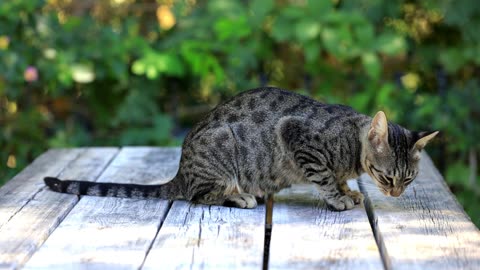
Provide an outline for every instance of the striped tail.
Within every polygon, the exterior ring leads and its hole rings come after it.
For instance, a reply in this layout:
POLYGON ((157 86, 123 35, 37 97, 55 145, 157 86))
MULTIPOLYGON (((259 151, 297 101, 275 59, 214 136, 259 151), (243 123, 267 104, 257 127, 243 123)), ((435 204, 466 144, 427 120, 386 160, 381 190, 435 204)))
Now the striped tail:
POLYGON ((181 197, 180 195, 179 188, 176 184, 174 179, 167 183, 162 185, 144 185, 132 184, 110 183, 101 183, 85 181, 69 180, 63 180, 53 177, 45 177, 44 180, 45 184, 52 190, 58 192, 79 195, 102 196, 110 197, 133 198, 148 198, 171 199, 177 199, 181 197))

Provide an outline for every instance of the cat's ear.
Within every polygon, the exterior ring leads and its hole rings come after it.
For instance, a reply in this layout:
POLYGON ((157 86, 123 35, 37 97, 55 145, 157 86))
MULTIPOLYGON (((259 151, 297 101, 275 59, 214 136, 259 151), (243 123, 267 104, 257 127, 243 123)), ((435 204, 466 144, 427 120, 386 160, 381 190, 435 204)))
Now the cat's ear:
POLYGON ((388 146, 388 124, 387 119, 383 111, 376 112, 376 114, 371 123, 370 129, 368 133, 368 139, 371 145, 376 151, 380 153, 385 151, 388 146))
POLYGON ((440 131, 436 131, 432 132, 419 132, 418 134, 418 138, 414 145, 414 149, 421 150, 425 147, 427 143, 435 137, 439 132, 440 131))

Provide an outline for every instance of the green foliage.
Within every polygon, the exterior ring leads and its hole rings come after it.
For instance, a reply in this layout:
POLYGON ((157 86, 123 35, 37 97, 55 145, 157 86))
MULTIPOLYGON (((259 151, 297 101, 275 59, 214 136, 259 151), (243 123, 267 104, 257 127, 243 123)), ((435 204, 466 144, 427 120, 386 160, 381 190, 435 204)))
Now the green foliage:
POLYGON ((479 195, 469 183, 468 151, 478 151, 480 94, 478 77, 480 68, 480 6, 473 0, 381 1, 276 1, 272 0, 144 1, 146 8, 140 10, 134 0, 119 5, 107 0, 92 2, 87 9, 75 5, 70 1, 39 1, 13 0, 0 3, 0 142, 3 150, 0 154, 0 182, 8 179, 48 148, 96 145, 179 145, 182 139, 182 127, 188 127, 218 102, 243 90, 257 86, 264 82, 308 94, 321 101, 347 104, 364 113, 370 114, 383 109, 390 119, 412 129, 441 130, 442 135, 431 148, 435 159, 448 165, 446 179, 475 222, 480 223, 479 195))

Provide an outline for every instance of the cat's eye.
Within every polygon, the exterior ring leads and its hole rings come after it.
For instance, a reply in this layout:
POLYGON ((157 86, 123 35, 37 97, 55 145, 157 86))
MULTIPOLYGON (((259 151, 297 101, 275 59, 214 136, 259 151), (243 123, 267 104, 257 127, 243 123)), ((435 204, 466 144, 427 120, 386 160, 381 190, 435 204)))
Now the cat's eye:
POLYGON ((413 177, 406 177, 404 180, 404 184, 406 184, 410 183, 413 179, 413 177))
POLYGON ((393 183, 393 178, 389 176, 385 176, 386 179, 391 183, 393 183))
POLYGON ((379 175, 379 181, 382 185, 387 186, 393 187, 394 183, 393 185, 393 179, 390 177, 383 175, 379 175))
POLYGON ((384 177, 386 176, 380 175, 379 174, 379 179, 381 184, 386 185, 388 185, 389 184, 386 178, 384 177))

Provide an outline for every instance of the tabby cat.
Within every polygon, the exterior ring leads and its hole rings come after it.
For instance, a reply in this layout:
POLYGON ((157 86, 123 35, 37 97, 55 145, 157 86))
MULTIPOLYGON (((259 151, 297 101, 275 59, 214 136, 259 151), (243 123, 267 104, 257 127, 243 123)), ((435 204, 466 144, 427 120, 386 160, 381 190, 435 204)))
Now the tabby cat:
POLYGON ((52 177, 45 178, 45 182, 53 191, 82 195, 175 199, 183 199, 202 204, 225 205, 243 208, 254 208, 258 204, 256 199, 298 183, 314 183, 328 206, 333 210, 341 211, 349 209, 362 202, 363 196, 360 192, 350 190, 345 181, 366 172, 373 178, 379 188, 385 195, 398 197, 416 177, 421 150, 439 132, 412 132, 398 125, 388 122, 384 113, 380 111, 373 118, 361 114, 346 106, 324 104, 304 96, 276 88, 268 87, 243 92, 212 110, 202 121, 195 125, 184 140, 178 174, 169 182, 162 185, 142 185, 60 180, 52 177))

